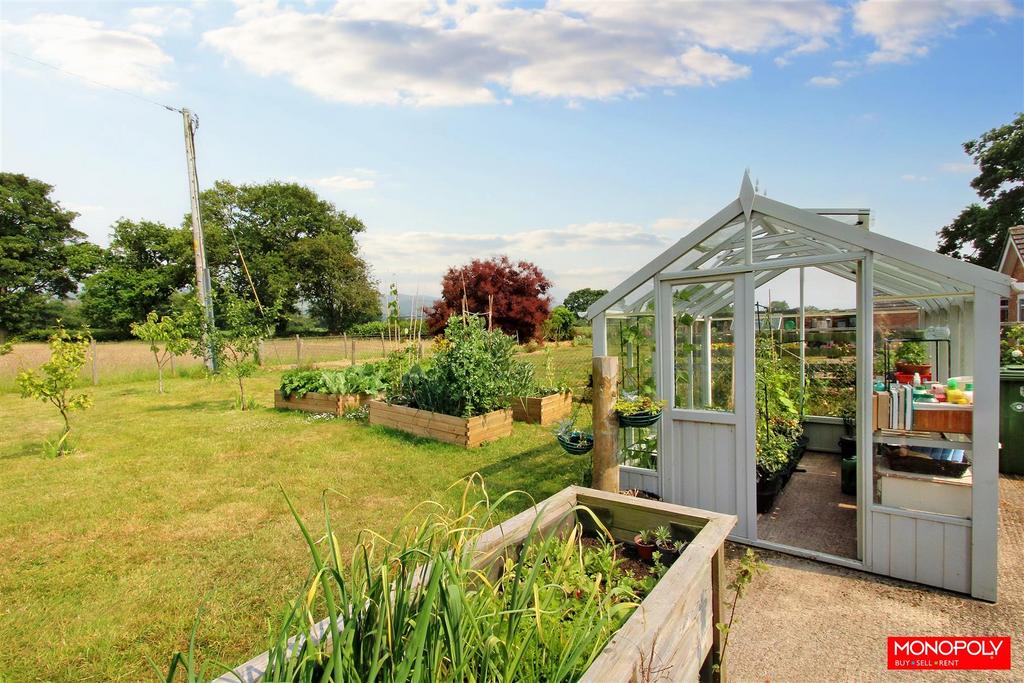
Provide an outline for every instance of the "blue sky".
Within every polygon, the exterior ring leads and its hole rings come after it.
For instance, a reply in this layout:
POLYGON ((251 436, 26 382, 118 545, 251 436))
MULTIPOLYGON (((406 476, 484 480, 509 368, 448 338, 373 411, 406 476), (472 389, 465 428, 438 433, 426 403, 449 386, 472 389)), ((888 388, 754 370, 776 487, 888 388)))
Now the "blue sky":
POLYGON ((1004 0, 834 3, 606 2, 553 1, 524 3, 340 2, 2 3, 2 165, 55 184, 57 198, 82 214, 77 225, 101 244, 118 216, 179 223, 188 206, 180 117, 144 101, 84 82, 20 58, 32 57, 153 100, 194 109, 201 121, 197 139, 200 182, 302 181, 367 224, 362 249, 381 282, 397 281, 402 291, 437 292, 444 267, 499 253, 536 261, 554 281, 558 298, 577 286, 610 287, 734 197, 746 166, 769 195, 794 205, 870 207, 877 231, 931 248, 937 231, 973 199, 971 166, 960 144, 1024 110, 1024 23, 1021 3, 1004 0))

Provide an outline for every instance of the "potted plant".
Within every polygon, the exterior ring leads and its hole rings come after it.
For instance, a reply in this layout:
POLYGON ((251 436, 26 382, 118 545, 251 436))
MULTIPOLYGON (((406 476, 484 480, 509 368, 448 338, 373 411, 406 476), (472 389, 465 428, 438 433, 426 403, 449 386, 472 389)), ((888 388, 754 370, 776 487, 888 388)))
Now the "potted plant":
POLYGON ((624 397, 617 400, 614 407, 618 417, 620 425, 624 427, 648 427, 656 424, 661 417, 665 402, 646 395, 640 395, 624 394, 624 397))
POLYGON ((903 341, 894 353, 896 371, 912 375, 916 372, 923 377, 931 374, 931 367, 924 345, 918 341, 903 341))
POLYGON ((558 423, 555 432, 556 438, 563 449, 567 452, 574 455, 582 455, 587 453, 593 448, 594 442, 593 435, 575 428, 576 419, 575 412, 572 417, 558 423))
POLYGON ((657 546, 656 543, 654 530, 648 529, 642 529, 634 536, 634 543, 637 553, 641 560, 649 563, 653 562, 653 554, 657 546))

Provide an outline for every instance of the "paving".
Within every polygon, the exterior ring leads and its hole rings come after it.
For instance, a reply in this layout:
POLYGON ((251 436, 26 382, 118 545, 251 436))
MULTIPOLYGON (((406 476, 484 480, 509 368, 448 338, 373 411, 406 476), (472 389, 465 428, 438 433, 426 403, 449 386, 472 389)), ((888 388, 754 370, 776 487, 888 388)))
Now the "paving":
MULTIPOLYGON (((728 678, 733 681, 813 682, 850 681, 1024 681, 1024 478, 1002 476, 1000 483, 999 599, 995 605, 958 594, 768 551, 758 552, 771 569, 758 577, 739 603, 727 655, 728 678), (1013 670, 1009 671, 888 672, 885 640, 889 635, 996 635, 1013 637, 1013 670)), ((729 545, 729 569, 734 570, 743 546, 729 545)))

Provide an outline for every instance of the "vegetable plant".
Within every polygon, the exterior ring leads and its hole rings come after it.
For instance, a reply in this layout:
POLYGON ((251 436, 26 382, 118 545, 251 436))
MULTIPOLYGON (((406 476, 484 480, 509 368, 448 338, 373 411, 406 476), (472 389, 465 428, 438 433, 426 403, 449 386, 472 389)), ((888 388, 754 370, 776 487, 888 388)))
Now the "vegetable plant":
POLYGON ((71 431, 70 416, 72 412, 85 409, 92 405, 92 398, 87 393, 74 393, 73 388, 77 382, 80 371, 85 364, 88 351, 92 340, 87 334, 72 336, 59 324, 57 329, 48 341, 52 357, 37 370, 24 370, 18 374, 16 381, 23 398, 31 398, 52 404, 59 412, 63 421, 62 433, 55 444, 48 444, 48 451, 57 456, 68 454, 72 449, 68 440, 71 431))
POLYGON ((294 370, 286 372, 282 375, 280 390, 286 398, 296 397, 301 398, 308 393, 343 394, 362 394, 379 395, 386 389, 385 367, 381 364, 367 363, 338 370, 325 369, 317 370, 294 370))
POLYGON ((894 354, 894 357, 897 363, 911 365, 924 365, 928 364, 928 358, 926 350, 923 344, 917 341, 905 341, 900 343, 894 354))
POLYGON ((757 470, 761 475, 770 477, 785 469, 795 445, 803 430, 797 405, 790 393, 795 385, 795 376, 783 362, 773 334, 758 334, 755 343, 756 352, 755 385, 756 421, 755 425, 757 470))

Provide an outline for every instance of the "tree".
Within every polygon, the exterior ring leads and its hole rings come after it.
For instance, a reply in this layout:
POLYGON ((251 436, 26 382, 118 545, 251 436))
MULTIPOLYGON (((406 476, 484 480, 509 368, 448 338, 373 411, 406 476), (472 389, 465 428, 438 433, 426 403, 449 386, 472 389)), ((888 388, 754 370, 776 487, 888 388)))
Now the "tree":
POLYGON ((131 326, 131 333, 140 339, 149 343, 158 369, 158 393, 164 394, 163 369, 174 357, 182 355, 194 347, 194 341, 189 338, 189 326, 181 316, 158 316, 155 311, 150 311, 143 323, 133 322, 131 326))
POLYGON ((579 319, 577 315, 565 306, 557 306, 552 310, 549 318, 545 325, 545 331, 547 339, 554 341, 560 341, 572 339, 574 334, 574 327, 579 319))
POLYGON ((512 263, 506 255, 488 260, 474 260, 470 264, 448 270, 442 280, 442 298, 424 310, 430 330, 435 333, 443 329, 451 315, 466 312, 483 314, 492 327, 497 327, 522 342, 541 337, 544 323, 549 317, 550 298, 546 295, 552 285, 536 265, 525 261, 512 263))
MULTIPOLYGON (((363 223, 320 198, 313 190, 295 183, 272 182, 258 185, 236 185, 219 180, 214 187, 203 192, 201 198, 208 264, 213 277, 225 291, 249 299, 253 290, 265 309, 278 311, 276 326, 283 330, 287 315, 296 312, 300 299, 306 297, 311 305, 337 325, 347 320, 349 311, 366 311, 365 290, 373 290, 364 264, 350 259, 339 265, 341 254, 356 257, 355 235, 365 230, 363 223), (337 298, 354 292, 360 296, 355 305, 337 298), (334 273, 346 267, 347 273, 334 273), (306 282, 308 275, 317 282, 306 282)), ((184 226, 190 225, 191 217, 186 214, 184 226)))
POLYGON ((570 292, 566 297, 562 304, 580 318, 584 317, 588 308, 602 296, 607 294, 608 290, 602 289, 583 288, 570 292))
POLYGON ((104 252, 101 270, 85 280, 81 298, 84 315, 92 327, 119 330, 127 335, 133 322, 143 320, 151 310, 165 315, 170 312, 172 294, 191 283, 194 271, 191 240, 191 233, 156 222, 121 219, 114 225, 110 247, 104 252))
POLYGON ((85 235, 71 226, 78 213, 63 208, 50 196, 54 187, 23 174, 0 173, 0 335, 21 332, 37 324, 40 311, 54 297, 61 298, 75 291, 81 278, 94 270, 98 263, 101 248, 85 241, 85 235))
POLYGON ((290 249, 289 259, 301 275, 298 285, 298 290, 302 298, 310 303, 309 312, 332 333, 340 332, 360 323, 379 320, 381 315, 380 299, 371 279, 368 266, 354 251, 350 241, 338 235, 329 234, 300 240, 290 249))
POLYGON ((271 335, 274 321, 277 317, 277 311, 273 308, 261 310, 256 301, 236 297, 229 293, 225 295, 226 300, 219 322, 223 327, 210 328, 206 323, 207 319, 197 298, 193 297, 182 319, 183 328, 192 332, 194 355, 201 356, 211 347, 217 359, 220 372, 235 379, 239 388, 239 406, 243 411, 249 408, 245 393, 244 379, 255 373, 259 366, 259 348, 262 340, 271 335))
POLYGON ((91 397, 84 393, 71 393, 85 362, 92 339, 87 335, 71 337, 61 325, 57 330, 50 339, 51 358, 38 370, 25 370, 19 373, 16 380, 23 398, 31 398, 51 403, 58 409, 63 420, 63 430, 56 444, 50 445, 55 456, 65 455, 72 450, 68 440, 71 431, 70 412, 87 409, 92 403, 91 397))
POLYGON ((1024 223, 1024 114, 1019 114, 1011 123, 988 131, 978 139, 964 143, 963 148, 968 155, 972 156, 979 169, 979 173, 970 183, 985 203, 973 203, 963 210, 954 221, 940 230, 939 252, 995 269, 1004 248, 1008 227, 1024 223))

